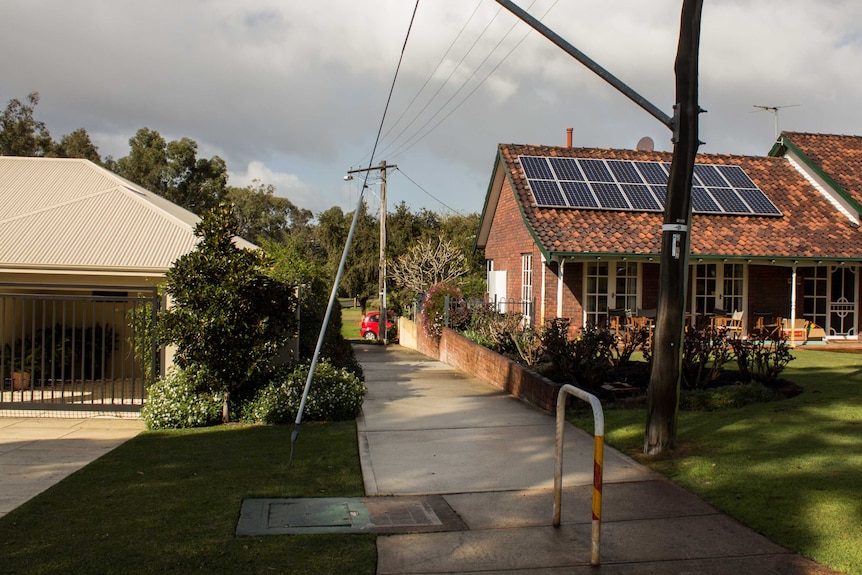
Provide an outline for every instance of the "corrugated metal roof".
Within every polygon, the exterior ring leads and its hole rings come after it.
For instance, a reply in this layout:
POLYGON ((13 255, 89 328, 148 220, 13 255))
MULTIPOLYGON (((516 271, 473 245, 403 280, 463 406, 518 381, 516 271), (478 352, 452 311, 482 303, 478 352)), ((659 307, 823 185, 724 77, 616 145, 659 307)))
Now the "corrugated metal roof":
POLYGON ((192 250, 198 241, 192 230, 199 219, 196 215, 86 160, 71 159, 0 157, 0 267, 20 268, 141 271, 164 273, 178 257, 192 250))

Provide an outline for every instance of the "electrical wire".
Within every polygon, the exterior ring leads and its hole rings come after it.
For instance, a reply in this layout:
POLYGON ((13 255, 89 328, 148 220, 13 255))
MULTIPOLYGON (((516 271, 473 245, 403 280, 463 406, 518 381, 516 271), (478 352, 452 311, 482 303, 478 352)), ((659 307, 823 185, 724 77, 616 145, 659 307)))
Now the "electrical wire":
MULTIPOLYGON (((474 72, 437 112, 410 138, 416 141, 409 140, 391 154, 394 158, 404 153, 413 147, 433 132, 468 100, 494 73, 525 40, 530 34, 531 30, 527 30, 524 35, 505 55, 473 88, 470 92, 435 124, 423 134, 419 135, 421 131, 427 127, 435 117, 441 113, 445 108, 476 74, 519 23, 517 21, 477 68, 474 72)), ((543 19, 556 5, 558 0, 555 1, 542 16, 543 19)))
POLYGON ((430 197, 446 208, 453 212, 463 217, 467 217, 463 213, 451 207, 441 200, 432 194, 419 184, 411 178, 400 168, 395 168, 399 172, 408 180, 423 192, 430 197))

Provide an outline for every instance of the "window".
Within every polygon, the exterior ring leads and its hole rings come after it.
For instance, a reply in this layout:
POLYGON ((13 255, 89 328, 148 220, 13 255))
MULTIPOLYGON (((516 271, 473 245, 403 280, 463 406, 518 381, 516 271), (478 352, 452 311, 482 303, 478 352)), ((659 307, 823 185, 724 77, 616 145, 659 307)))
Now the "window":
POLYGON ((533 285, 532 254, 526 253, 522 255, 522 275, 521 290, 522 312, 529 325, 532 319, 533 285))

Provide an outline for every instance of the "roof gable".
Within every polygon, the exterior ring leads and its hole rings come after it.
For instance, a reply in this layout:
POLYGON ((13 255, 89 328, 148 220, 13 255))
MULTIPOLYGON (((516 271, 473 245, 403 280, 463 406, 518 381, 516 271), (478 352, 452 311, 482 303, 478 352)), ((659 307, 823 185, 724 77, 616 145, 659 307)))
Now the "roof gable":
MULTIPOLYGON (((698 155, 697 163, 740 166, 781 212, 780 216, 701 214, 693 215, 691 255, 736 258, 862 258, 862 237, 856 225, 845 217, 783 158, 718 155, 698 155)), ((599 255, 608 254, 654 256, 660 253, 663 213, 657 212, 547 207, 536 205, 518 156, 541 156, 631 160, 649 162, 670 162, 671 153, 622 150, 511 145, 499 145, 499 160, 520 206, 524 221, 545 255, 599 255)), ((484 217, 493 217, 493 210, 486 204, 484 217)), ((480 238, 479 247, 488 239, 486 235, 480 238)))
POLYGON ((194 249, 198 239, 193 232, 198 219, 196 215, 86 160, 71 159, 0 157, 0 268, 107 270, 152 273, 166 271, 178 257, 194 249))
POLYGON ((862 215, 862 137, 855 136, 790 132, 784 132, 770 154, 781 156, 792 153, 800 159, 816 178, 820 179, 849 204, 856 214, 862 215))

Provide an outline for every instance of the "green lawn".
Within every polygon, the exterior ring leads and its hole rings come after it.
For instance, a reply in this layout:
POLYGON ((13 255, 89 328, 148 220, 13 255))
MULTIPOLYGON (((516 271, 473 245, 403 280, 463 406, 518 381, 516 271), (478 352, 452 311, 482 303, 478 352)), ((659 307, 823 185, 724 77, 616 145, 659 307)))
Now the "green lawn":
POLYGON ((359 329, 362 317, 361 308, 357 307, 343 307, 341 311, 342 313, 342 334, 345 339, 350 340, 361 340, 359 333, 359 329))
MULTIPOLYGON (((647 458, 642 455, 646 409, 610 409, 605 412, 607 442, 643 462, 774 541, 830 567, 852 575, 862 575, 862 354, 799 350, 783 375, 803 387, 803 394, 791 399, 713 412, 679 412, 677 451, 669 457, 647 458)), ((580 416, 576 423, 591 430, 592 421, 580 416)))
POLYGON ((162 573, 327 574, 339 573, 374 574, 376 567, 376 548, 374 535, 335 535, 277 536, 236 538, 234 534, 243 498, 256 497, 362 496, 363 490, 354 422, 327 424, 307 424, 302 427, 292 468, 288 468, 291 426, 225 426, 194 430, 142 433, 0 519, 0 574, 145 574, 162 573))

